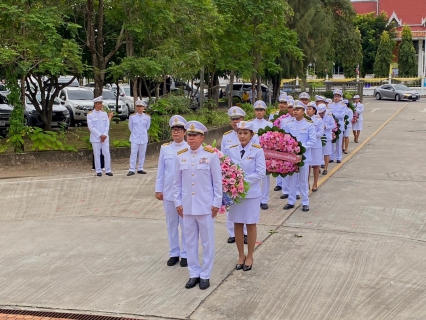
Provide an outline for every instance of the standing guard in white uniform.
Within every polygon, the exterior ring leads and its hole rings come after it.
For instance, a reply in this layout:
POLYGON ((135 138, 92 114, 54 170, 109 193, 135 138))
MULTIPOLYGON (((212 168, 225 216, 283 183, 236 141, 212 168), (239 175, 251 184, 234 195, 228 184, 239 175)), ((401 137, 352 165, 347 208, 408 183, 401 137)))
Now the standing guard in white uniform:
POLYGON ((136 161, 138 157, 138 167, 137 174, 147 174, 143 169, 148 141, 148 130, 149 130, 151 121, 150 116, 144 113, 144 109, 146 108, 146 103, 141 100, 137 100, 135 104, 136 112, 129 117, 129 121, 128 125, 131 133, 130 138, 131 145, 130 168, 127 176, 131 176, 135 174, 136 166, 136 161))
MULTIPOLYGON (((264 117, 266 112, 267 106, 263 100, 259 100, 254 103, 255 114, 256 118, 250 122, 254 123, 253 124, 253 129, 256 135, 259 129, 263 129, 268 126, 272 129, 273 125, 272 122, 265 120, 264 117)), ((262 196, 260 206, 263 210, 268 210, 268 205, 270 186, 270 175, 265 175, 262 181, 262 196)))
POLYGON ((304 166, 300 167, 298 176, 294 174, 289 177, 290 191, 288 199, 288 203, 284 206, 283 210, 288 210, 294 207, 296 199, 297 185, 298 179, 300 184, 300 190, 302 197, 302 211, 306 212, 309 211, 309 189, 308 182, 309 166, 311 159, 311 148, 315 145, 316 139, 316 134, 315 127, 312 121, 304 119, 304 114, 307 107, 300 101, 295 101, 294 114, 295 119, 286 123, 284 130, 294 136, 306 148, 304 166))
POLYGON ((335 159, 337 163, 340 163, 342 159, 342 145, 344 130, 345 130, 344 123, 344 118, 347 113, 347 109, 346 105, 342 101, 342 91, 338 89, 333 90, 334 100, 329 106, 333 115, 335 116, 339 123, 340 127, 341 133, 335 143, 332 143, 332 151, 330 157, 330 163, 334 162, 335 159))
MULTIPOLYGON (((224 133, 222 138, 221 145, 221 152, 226 154, 226 149, 233 145, 238 144, 239 142, 237 131, 237 127, 239 122, 243 120, 246 115, 245 111, 239 107, 233 105, 228 111, 228 115, 230 119, 230 123, 233 129, 224 133)), ((228 243, 235 243, 234 223, 228 220, 228 211, 226 212, 227 220, 227 228, 229 236, 227 242, 228 243)), ((245 226, 244 229, 244 243, 247 244, 247 231, 245 226)), ((258 142, 258 137, 257 140, 253 140, 258 142)))
POLYGON ((178 151, 189 147, 184 139, 185 133, 184 127, 187 122, 183 117, 176 115, 170 118, 169 124, 171 128, 172 137, 173 141, 168 143, 163 144, 160 150, 155 188, 155 196, 158 200, 163 201, 163 205, 166 217, 167 228, 169 244, 169 259, 166 265, 173 266, 179 262, 180 257, 180 267, 187 267, 187 262, 185 240, 185 236, 183 230, 183 220, 177 212, 174 202, 173 183, 174 185, 176 159, 178 151), (181 229, 181 246, 179 240, 179 225, 181 229))
POLYGON ((348 123, 346 128, 344 132, 342 146, 343 153, 346 154, 348 153, 349 142, 349 138, 350 134, 352 131, 352 127, 353 111, 349 106, 349 101, 347 100, 343 100, 343 104, 344 102, 347 107, 347 110, 346 110, 348 118, 348 123))
POLYGON ((358 95, 353 96, 354 102, 355 112, 357 113, 358 117, 356 122, 354 123, 352 128, 354 137, 354 143, 358 143, 360 133, 362 130, 363 121, 363 117, 362 113, 364 112, 364 106, 360 101, 360 96, 358 95))
POLYGON ((90 141, 92 145, 94 155, 95 165, 95 169, 98 177, 102 176, 102 170, 100 160, 101 151, 104 157, 106 175, 113 176, 111 169, 111 160, 109 146, 109 131, 110 123, 107 112, 101 110, 102 108, 103 97, 100 96, 92 100, 94 103, 94 110, 90 112, 87 116, 87 124, 90 131, 90 141))
POLYGON ((220 161, 214 150, 203 146, 204 134, 208 130, 203 124, 197 121, 188 121, 185 126, 187 133, 187 142, 189 146, 177 152, 174 187, 174 200, 177 212, 183 219, 184 230, 187 254, 187 260, 190 278, 185 287, 189 289, 195 287, 198 282, 201 290, 207 289, 210 285, 209 280, 211 276, 214 259, 214 220, 222 203, 222 175, 220 161), (201 238, 203 265, 201 268, 198 256, 199 238, 201 238))

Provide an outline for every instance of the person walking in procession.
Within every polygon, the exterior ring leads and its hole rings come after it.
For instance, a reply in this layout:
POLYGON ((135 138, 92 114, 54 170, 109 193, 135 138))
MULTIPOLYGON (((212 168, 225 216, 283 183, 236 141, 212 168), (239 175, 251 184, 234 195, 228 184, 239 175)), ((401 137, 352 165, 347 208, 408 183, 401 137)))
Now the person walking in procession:
POLYGON ((333 134, 332 130, 335 129, 335 122, 330 110, 327 109, 325 104, 319 104, 317 107, 317 113, 322 119, 324 127, 324 134, 326 138, 326 144, 322 148, 322 153, 324 160, 324 169, 322 173, 324 175, 328 175, 328 167, 329 163, 330 155, 332 151, 332 146, 333 134))
POLYGON ((100 96, 93 99, 94 105, 94 110, 88 113, 87 118, 87 124, 90 131, 90 141, 92 145, 94 155, 96 175, 101 178, 102 174, 102 168, 100 158, 101 152, 104 157, 106 176, 113 176, 113 173, 111 171, 111 161, 109 145, 109 134, 110 122, 108 116, 106 112, 102 110, 103 102, 103 98, 104 97, 100 96))
POLYGON ((343 103, 345 103, 347 107, 346 111, 347 113, 348 118, 347 120, 348 124, 346 125, 346 129, 344 130, 343 141, 342 149, 344 154, 346 154, 348 153, 349 143, 349 138, 350 134, 352 131, 352 127, 353 111, 349 106, 349 101, 347 100, 343 100, 343 103))
POLYGON ((333 91, 334 101, 328 105, 333 115, 337 120, 340 125, 340 130, 343 132, 339 136, 335 143, 332 143, 332 151, 330 157, 330 163, 334 162, 335 159, 337 163, 340 163, 342 159, 342 149, 343 133, 345 129, 344 124, 344 118, 347 113, 347 109, 346 105, 342 102, 342 94, 341 90, 337 89, 333 91))
POLYGON ((222 175, 220 161, 214 150, 208 147, 203 147, 204 134, 208 130, 203 124, 197 121, 190 121, 185 124, 188 146, 177 152, 175 167, 174 196, 175 207, 178 213, 183 219, 183 228, 185 237, 189 274, 190 278, 184 287, 188 289, 195 287, 198 283, 201 290, 207 289, 210 285, 210 281, 214 259, 214 220, 222 204, 222 175), (203 266, 200 265, 198 256, 199 240, 201 238, 203 266))
POLYGON ((130 138, 131 145, 130 168, 127 176, 131 176, 135 174, 136 168, 136 162, 138 159, 138 167, 137 174, 147 174, 143 169, 148 141, 148 131, 150 127, 151 120, 149 115, 145 114, 144 111, 146 107, 146 103, 141 100, 137 100, 135 104, 136 112, 129 117, 129 121, 128 126, 131 133, 130 138))
POLYGON ((173 141, 168 143, 163 144, 160 150, 155 188, 155 196, 158 200, 163 201, 163 207, 165 212, 169 244, 169 259, 166 265, 173 266, 180 261, 180 267, 187 267, 187 262, 185 240, 185 235, 183 231, 183 220, 177 212, 174 202, 173 184, 174 184, 177 151, 189 147, 184 138, 186 131, 184 127, 187 122, 184 118, 176 114, 170 118, 169 125, 171 129, 172 137, 173 141), (181 246, 179 242, 179 226, 181 230, 181 246))
POLYGON ((228 148, 225 154, 229 156, 234 163, 239 164, 244 172, 244 180, 250 184, 250 187, 245 198, 241 199, 241 203, 236 203, 231 206, 229 212, 229 220, 235 224, 235 231, 236 241, 239 257, 236 266, 236 270, 248 271, 252 269, 253 263, 253 254, 257 236, 257 224, 260 218, 260 210, 259 206, 262 198, 262 189, 261 182, 266 174, 266 168, 264 152, 260 145, 253 143, 254 129, 253 121, 242 121, 238 123, 238 131, 239 143, 228 148), (243 225, 247 225, 248 245, 247 257, 244 252, 243 225))
POLYGON ((283 210, 288 210, 295 207, 297 187, 299 181, 302 200, 302 211, 306 212, 309 211, 309 187, 308 183, 309 167, 311 160, 311 148, 314 147, 316 140, 316 132, 314 124, 311 120, 306 120, 304 116, 307 106, 300 101, 295 101, 294 110, 294 115, 295 119, 286 123, 284 126, 284 131, 289 133, 295 137, 303 146, 306 150, 304 154, 305 158, 304 162, 304 166, 300 167, 298 176, 294 174, 289 177, 289 184, 290 190, 288 199, 288 203, 284 206, 283 210))
POLYGON ((364 106, 360 101, 360 96, 356 94, 353 98, 354 100, 354 104, 356 116, 356 122, 354 123, 352 128, 354 137, 354 142, 358 144, 360 133, 363 128, 363 118, 364 106))
MULTIPOLYGON (((266 103, 262 100, 258 100, 253 105, 255 112, 255 116, 256 118, 251 121, 253 124, 253 129, 256 135, 259 129, 265 129, 267 126, 271 128, 273 127, 273 123, 264 119, 267 107, 266 103)), ((262 181, 262 196, 260 206, 262 210, 267 210, 268 206, 270 186, 270 175, 265 175, 262 181)))

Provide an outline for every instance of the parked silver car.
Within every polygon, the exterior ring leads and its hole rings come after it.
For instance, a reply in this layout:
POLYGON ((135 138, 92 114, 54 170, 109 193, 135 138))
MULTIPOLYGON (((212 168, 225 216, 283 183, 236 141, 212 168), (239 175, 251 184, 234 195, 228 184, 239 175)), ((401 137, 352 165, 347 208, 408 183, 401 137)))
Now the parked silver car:
POLYGON ((70 125, 74 126, 79 123, 82 124, 87 124, 87 113, 94 109, 93 96, 93 91, 87 88, 77 87, 67 87, 62 89, 58 97, 63 101, 64 101, 64 105, 70 113, 70 125))
MULTIPOLYGON (((129 110, 130 115, 131 114, 135 112, 134 107, 134 99, 131 95, 130 93, 131 89, 130 90, 130 85, 125 84, 127 85, 120 84, 119 87, 120 94, 119 95, 119 99, 124 102, 129 110)), ((117 88, 116 85, 112 85, 110 89, 114 94, 115 96, 117 92, 117 88)))
MULTIPOLYGON (((108 107, 109 110, 116 111, 116 97, 114 93, 110 90, 106 89, 103 89, 102 95, 103 99, 103 103, 108 107)), ((118 110, 117 114, 120 119, 124 120, 128 119, 129 115, 130 115, 129 110, 125 102, 118 100, 118 110)))
MULTIPOLYGON (((250 92, 252 85, 251 83, 244 83, 236 82, 238 83, 233 83, 232 94, 233 99, 236 98, 242 101, 242 99, 244 91, 250 92)), ((271 91, 266 85, 262 84, 261 85, 261 91, 262 89, 261 99, 264 101, 268 101, 268 97, 273 94, 272 93, 272 89, 271 91)), ((225 90, 225 97, 227 96, 230 89, 230 87, 228 83, 225 90)), ((257 89, 257 84, 256 87, 257 89)))
MULTIPOLYGON (((51 127, 54 128, 61 128, 68 129, 70 122, 70 113, 66 107, 60 103, 60 99, 56 98, 53 105, 51 127)), ((33 104, 28 97, 26 97, 25 104, 25 110, 24 114, 25 124, 28 126, 35 126, 43 128, 44 124, 38 112, 33 104)), ((40 92, 37 96, 37 99, 40 103, 41 99, 41 96, 40 92)))
POLYGON ((400 84, 385 84, 376 88, 374 91, 374 95, 377 100, 384 99, 391 99, 396 101, 405 100, 411 100, 415 101, 420 99, 420 94, 416 91, 404 85, 400 84))

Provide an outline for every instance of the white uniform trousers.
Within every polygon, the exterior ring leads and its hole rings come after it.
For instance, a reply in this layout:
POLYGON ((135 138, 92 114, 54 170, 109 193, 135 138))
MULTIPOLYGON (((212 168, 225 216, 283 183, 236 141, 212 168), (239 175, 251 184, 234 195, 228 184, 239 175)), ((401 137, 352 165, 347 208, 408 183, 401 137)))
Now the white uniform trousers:
POLYGON ((294 205, 296 201, 296 194, 300 192, 302 200, 302 205, 309 205, 309 187, 308 183, 309 167, 309 163, 305 162, 304 166, 299 168, 299 173, 289 176, 289 188, 290 190, 288 200, 288 204, 294 205))
POLYGON ((337 139, 336 143, 332 143, 332 151, 330 156, 330 160, 342 160, 342 140, 343 132, 339 135, 339 139, 337 139))
POLYGON ((261 203, 263 204, 267 204, 269 199, 270 185, 270 175, 265 175, 265 176, 262 180, 262 192, 261 203))
POLYGON ((143 144, 131 143, 130 167, 129 171, 135 172, 137 157, 138 159, 138 171, 143 170, 143 168, 147 146, 147 144, 143 144))
MULTIPOLYGON (((229 220, 229 213, 227 209, 226 213, 227 223, 226 223, 229 236, 230 237, 235 237, 234 226, 234 222, 230 221, 229 220)), ((247 229, 245 223, 243 229, 244 235, 247 235, 247 229)))
POLYGON ((284 179, 280 176, 277 176, 276 179, 276 186, 278 186, 282 187, 282 179, 284 179))
POLYGON ((210 279, 214 260, 215 248, 214 220, 210 214, 206 215, 184 215, 183 221, 186 244, 188 269, 190 274, 190 278, 195 278, 199 277, 203 279, 210 279), (203 262, 203 266, 201 267, 198 254, 199 244, 199 238, 201 238, 201 245, 203 249, 202 256, 203 262))
POLYGON ((94 155, 95 167, 96 173, 102 173, 101 163, 100 158, 101 150, 104 157, 104 162, 106 174, 107 173, 111 172, 111 160, 109 148, 109 142, 107 141, 103 143, 99 142, 92 142, 92 146, 94 155))
POLYGON ((282 194, 287 194, 288 196, 289 192, 289 176, 285 176, 287 177, 281 177, 282 181, 281 183, 282 189, 282 194))
POLYGON ((179 215, 176 210, 174 201, 163 200, 163 207, 165 212, 168 235, 169 245, 170 250, 169 251, 169 257, 175 257, 186 258, 186 253, 185 236, 183 230, 183 219, 179 215), (182 245, 180 247, 179 236, 179 225, 181 229, 181 241, 182 245))

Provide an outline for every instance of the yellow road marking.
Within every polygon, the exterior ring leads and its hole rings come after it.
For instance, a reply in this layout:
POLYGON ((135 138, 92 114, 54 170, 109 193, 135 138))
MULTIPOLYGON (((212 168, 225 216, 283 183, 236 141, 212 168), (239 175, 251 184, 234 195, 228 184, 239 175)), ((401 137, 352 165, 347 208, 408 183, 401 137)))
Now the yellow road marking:
MULTIPOLYGON (((327 175, 318 181, 318 188, 322 185, 335 173, 347 162, 357 153, 373 138, 395 117, 396 116, 409 104, 407 103, 403 106, 384 123, 371 135, 348 155, 348 156, 343 159, 341 163, 337 165, 331 170, 329 172, 327 175)), ((312 191, 310 191, 311 195, 312 191)))

